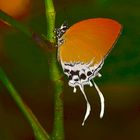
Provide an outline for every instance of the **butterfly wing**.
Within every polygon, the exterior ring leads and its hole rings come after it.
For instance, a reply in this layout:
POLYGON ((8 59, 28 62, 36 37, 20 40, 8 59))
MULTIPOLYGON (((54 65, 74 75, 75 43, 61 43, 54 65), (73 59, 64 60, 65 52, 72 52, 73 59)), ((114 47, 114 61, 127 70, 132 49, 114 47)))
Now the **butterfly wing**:
MULTIPOLYGON (((91 108, 85 93, 84 90, 84 85, 92 85, 90 81, 92 79, 97 75, 99 75, 98 72, 101 68, 103 64, 103 61, 107 55, 114 45, 120 33, 121 29, 121 25, 117 22, 113 20, 104 18, 98 18, 94 19, 90 19, 79 22, 70 27, 64 34, 61 39, 63 40, 63 44, 59 45, 58 56, 65 71, 66 70, 71 72, 68 74, 69 78, 69 85, 73 87, 74 87, 74 92, 76 92, 75 87, 79 86, 83 94, 87 104, 87 108, 85 116, 82 125, 84 125, 85 120, 86 120, 90 113, 91 108), (90 74, 88 76, 88 72, 89 70, 90 74), (67 63, 68 67, 65 67, 67 63), (74 74, 72 74, 72 69, 73 71, 74 74), (84 77, 81 75, 84 74, 84 77), (79 73, 82 72, 81 74, 79 73)), ((101 100, 101 107, 100 118, 102 118, 104 113, 104 98, 101 92, 93 80, 94 85, 97 90, 101 100)))
POLYGON ((92 61, 93 61, 93 65, 98 64, 105 58, 114 45, 121 31, 121 25, 117 22, 111 19, 103 18, 97 18, 93 19, 90 19, 79 22, 70 27, 62 37, 62 38, 64 41, 64 42, 59 48, 59 54, 60 60, 62 60, 64 62, 79 62, 88 63, 92 61))

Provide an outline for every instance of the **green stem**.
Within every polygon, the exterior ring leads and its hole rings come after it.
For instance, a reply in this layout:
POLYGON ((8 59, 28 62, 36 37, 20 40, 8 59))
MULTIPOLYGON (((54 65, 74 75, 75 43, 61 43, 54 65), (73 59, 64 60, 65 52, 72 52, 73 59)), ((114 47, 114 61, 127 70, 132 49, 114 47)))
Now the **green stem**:
POLYGON ((54 31, 55 27, 55 11, 54 7, 53 2, 52 0, 45 0, 45 6, 46 12, 45 10, 46 15, 47 25, 47 41, 48 39, 51 43, 55 43, 55 35, 54 31))
MULTIPOLYGON (((61 80, 62 76, 59 69, 58 65, 57 56, 57 50, 55 49, 56 50, 51 53, 50 54, 49 59, 50 68, 49 66, 50 73, 50 77, 53 82, 54 88, 54 123, 52 136, 52 140, 64 140, 64 127, 63 106, 63 101, 62 97, 63 91, 63 81, 61 80)), ((47 21, 47 38, 50 42, 55 43, 55 36, 54 32, 55 28, 55 11, 54 7, 53 2, 52 0, 45 0, 46 15, 47 21)))
POLYGON ((63 120, 64 122, 63 111, 63 87, 62 74, 61 74, 58 66, 58 62, 56 58, 56 54, 55 52, 49 56, 50 60, 50 77, 53 82, 54 90, 54 123, 52 135, 52 140, 64 140, 64 124, 63 120))
POLYGON ((8 23, 9 25, 17 29, 29 37, 33 39, 33 42, 34 40, 37 45, 38 43, 38 46, 46 52, 50 51, 49 49, 51 48, 47 46, 51 46, 50 42, 46 40, 43 39, 43 35, 41 36, 36 33, 33 32, 27 27, 23 24, 18 21, 7 14, 1 10, 0 11, 0 20, 1 20, 8 23))
POLYGON ((28 107, 23 101, 17 92, 14 87, 9 80, 6 75, 0 67, 0 79, 5 86, 9 92, 9 93, 19 108, 26 118, 33 130, 36 140, 48 140, 50 139, 48 134, 45 131, 41 125, 38 121, 37 119, 32 112, 28 107))
MULTIPOLYGON (((61 79, 61 75, 57 65, 57 59, 56 52, 52 51, 51 50, 50 61, 50 76, 54 84, 54 127, 52 135, 52 139, 55 140, 64 140, 64 135, 63 116, 63 103, 62 99, 63 87, 63 82, 61 79)), ((53 45, 55 42, 55 32, 54 34, 55 26, 55 12, 52 0, 45 0, 46 13, 47 23, 47 39, 49 42, 45 41, 38 35, 32 32, 24 25, 17 21, 13 18, 8 15, 2 11, 0 9, 0 20, 3 20, 7 22, 12 26, 16 28, 24 33, 28 36, 32 38, 38 45, 46 51, 52 47, 47 47, 52 45, 49 43, 50 41, 53 45)), ((11 95, 23 113, 26 117, 33 129, 37 140, 47 140, 49 137, 41 126, 38 122, 35 117, 31 111, 23 102, 14 88, 10 82, 7 78, 5 74, 0 69, 0 78, 10 92, 11 95), (5 77, 4 80, 2 80, 3 78, 1 77, 5 77)))
POLYGON ((64 140, 64 126, 63 117, 64 119, 63 114, 63 81, 59 79, 60 80, 55 81, 54 85, 55 87, 54 102, 54 108, 55 106, 54 115, 54 126, 52 136, 52 140, 64 140))

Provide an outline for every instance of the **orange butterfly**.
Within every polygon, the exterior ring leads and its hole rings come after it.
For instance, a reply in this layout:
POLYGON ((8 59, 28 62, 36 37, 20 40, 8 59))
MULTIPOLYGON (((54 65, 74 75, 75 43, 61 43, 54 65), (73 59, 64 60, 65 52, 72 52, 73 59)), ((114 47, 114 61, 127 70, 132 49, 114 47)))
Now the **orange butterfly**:
POLYGON ((98 72, 102 67, 105 59, 115 44, 121 32, 122 26, 116 21, 111 19, 105 18, 92 18, 94 19, 89 19, 81 21, 73 25, 68 29, 66 24, 63 24, 60 28, 56 30, 58 45, 58 58, 62 66, 64 73, 68 76, 69 82, 69 86, 74 87, 74 92, 76 92, 76 87, 79 86, 79 87, 82 92, 87 103, 87 108, 84 120, 83 121, 82 125, 84 125, 85 120, 86 120, 90 113, 91 108, 85 93, 84 90, 84 85, 88 85, 92 86, 94 83, 94 85, 97 90, 101 100, 101 107, 100 118, 102 118, 104 113, 104 98, 101 92, 94 81, 92 80, 97 76, 101 77, 100 76, 102 75, 98 72))

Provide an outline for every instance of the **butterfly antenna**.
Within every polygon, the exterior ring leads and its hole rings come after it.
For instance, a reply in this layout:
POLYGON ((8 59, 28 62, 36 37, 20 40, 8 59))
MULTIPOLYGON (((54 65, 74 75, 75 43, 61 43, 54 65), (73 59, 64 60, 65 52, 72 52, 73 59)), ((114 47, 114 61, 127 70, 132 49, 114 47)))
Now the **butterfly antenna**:
POLYGON ((66 21, 65 20, 61 26, 61 28, 64 28, 65 30, 68 29, 68 22, 66 21))

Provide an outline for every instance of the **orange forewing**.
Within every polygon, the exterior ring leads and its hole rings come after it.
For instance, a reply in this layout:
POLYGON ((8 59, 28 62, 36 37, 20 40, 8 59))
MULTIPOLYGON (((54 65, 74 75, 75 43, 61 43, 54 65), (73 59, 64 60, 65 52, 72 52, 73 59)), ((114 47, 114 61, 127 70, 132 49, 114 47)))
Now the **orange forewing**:
POLYGON ((69 62, 67 63, 74 62, 81 62, 88 63, 92 61, 93 59, 93 65, 96 64, 97 64, 104 59, 104 58, 109 52, 113 46, 117 39, 120 33, 121 29, 121 25, 117 22, 111 19, 103 18, 96 18, 94 19, 90 19, 79 22, 70 27, 62 37, 64 39, 64 43, 60 46, 59 51, 59 55, 60 59, 64 62, 69 62))

